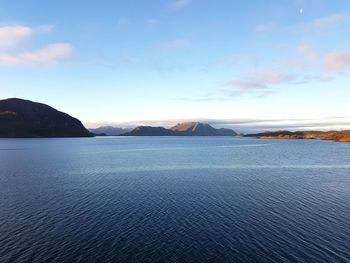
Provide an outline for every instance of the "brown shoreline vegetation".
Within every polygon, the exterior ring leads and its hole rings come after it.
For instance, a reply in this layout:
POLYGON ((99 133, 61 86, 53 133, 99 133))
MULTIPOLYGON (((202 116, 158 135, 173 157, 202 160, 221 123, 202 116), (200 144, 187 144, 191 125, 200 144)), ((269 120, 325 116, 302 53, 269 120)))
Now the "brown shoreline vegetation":
POLYGON ((255 137, 261 139, 310 139, 329 140, 339 142, 350 142, 350 131, 329 131, 327 132, 315 131, 299 132, 279 131, 277 132, 267 132, 256 134, 252 134, 247 136, 250 137, 255 137))

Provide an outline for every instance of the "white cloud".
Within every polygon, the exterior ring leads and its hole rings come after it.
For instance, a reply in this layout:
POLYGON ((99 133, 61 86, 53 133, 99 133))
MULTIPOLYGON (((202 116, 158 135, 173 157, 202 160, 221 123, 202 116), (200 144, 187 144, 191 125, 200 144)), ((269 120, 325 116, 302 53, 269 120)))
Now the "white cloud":
POLYGON ((38 50, 20 53, 14 54, 0 54, 0 64, 7 65, 17 65, 40 64, 49 64, 54 63, 70 58, 72 53, 73 49, 71 45, 67 43, 58 43, 54 44, 50 44, 43 48, 38 50))
POLYGON ((171 41, 163 44, 162 46, 163 48, 174 49, 179 48, 186 47, 190 45, 191 45, 191 41, 184 39, 178 39, 171 41))
POLYGON ((324 69, 326 72, 333 73, 339 73, 343 72, 348 69, 350 69, 350 55, 349 53, 337 52, 333 52, 325 55, 323 59, 323 63, 324 69))
POLYGON ((33 31, 30 27, 15 25, 17 26, 6 26, 0 27, 0 49, 11 49, 16 47, 19 42, 32 36, 33 32, 33 31))
POLYGON ((178 10, 183 8, 189 5, 191 1, 192 0, 176 0, 176 1, 172 3, 171 8, 171 9, 176 10, 178 10))
POLYGON ((50 25, 43 25, 36 27, 31 27, 19 25, 13 25, 11 26, 6 26, 0 27, 0 65, 17 65, 40 64, 46 64, 55 63, 71 57, 73 48, 69 43, 51 43, 40 49, 32 50, 27 51, 21 42, 24 40, 32 38, 36 34, 44 34, 51 33, 54 27, 50 25))

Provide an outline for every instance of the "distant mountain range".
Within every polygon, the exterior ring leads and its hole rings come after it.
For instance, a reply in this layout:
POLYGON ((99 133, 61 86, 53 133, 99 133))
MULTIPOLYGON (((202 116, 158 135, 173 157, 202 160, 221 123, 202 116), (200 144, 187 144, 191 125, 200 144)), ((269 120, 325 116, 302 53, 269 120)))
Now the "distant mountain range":
POLYGON ((173 127, 169 129, 163 127, 141 126, 137 127, 131 131, 126 133, 122 134, 122 136, 236 136, 237 134, 236 132, 230 129, 221 128, 217 129, 208 124, 197 122, 186 122, 184 123, 180 123, 173 127))
POLYGON ((121 135, 126 136, 233 136, 238 135, 232 129, 217 129, 208 124, 197 122, 190 122, 180 123, 169 129, 161 127, 141 126, 132 129, 126 129, 108 126, 87 130, 79 120, 44 104, 12 97, 11 99, 0 100, 0 137, 10 138, 25 137, 90 137, 94 135, 111 136, 117 136, 121 135))
POLYGON ((0 100, 0 137, 12 138, 23 137, 91 137, 92 135, 83 125, 78 119, 74 118, 67 114, 59 111, 47 105, 17 98, 12 98, 10 99, 0 100))
POLYGON ((101 126, 103 127, 93 128, 89 129, 90 132, 97 136, 118 136, 122 134, 126 133, 132 130, 131 128, 122 128, 110 126, 101 126))
MULTIPOLYGON (((217 129, 208 124, 199 122, 188 122, 180 123, 168 129, 163 127, 141 126, 132 129, 126 129, 108 126, 87 130, 79 120, 44 104, 16 98, 0 100, 0 137, 5 138, 22 138, 43 137, 90 137, 94 135, 115 136, 212 136, 235 136, 238 134, 231 129, 227 129, 223 128, 217 129)), ((311 139, 332 140, 340 142, 350 142, 350 131, 331 131, 327 132, 315 131, 299 131, 295 132, 285 131, 275 131, 273 132, 267 132, 244 135, 247 137, 254 137, 264 139, 311 139)))

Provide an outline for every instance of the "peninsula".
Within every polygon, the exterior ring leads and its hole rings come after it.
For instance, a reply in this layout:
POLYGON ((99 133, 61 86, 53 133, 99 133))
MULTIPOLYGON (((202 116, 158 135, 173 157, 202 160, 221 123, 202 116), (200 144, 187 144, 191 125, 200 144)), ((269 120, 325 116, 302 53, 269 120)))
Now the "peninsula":
POLYGON ((25 138, 48 137, 91 137, 92 135, 83 125, 78 119, 74 118, 67 114, 59 111, 49 106, 44 104, 16 98, 12 98, 10 99, 0 100, 0 137, 5 138, 25 138))
POLYGON ((255 137, 261 139, 311 139, 330 140, 340 142, 350 142, 350 131, 330 131, 326 132, 318 131, 299 131, 295 132, 285 131, 276 131, 274 132, 266 132, 254 134, 249 134, 244 136, 247 137, 255 137))

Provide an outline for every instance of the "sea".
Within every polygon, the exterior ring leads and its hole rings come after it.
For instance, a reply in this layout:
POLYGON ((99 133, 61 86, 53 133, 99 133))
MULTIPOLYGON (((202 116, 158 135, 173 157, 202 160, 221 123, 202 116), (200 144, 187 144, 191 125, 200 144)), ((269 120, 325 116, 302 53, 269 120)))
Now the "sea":
POLYGON ((219 262, 350 262, 350 144, 316 140, 266 140, 251 138, 217 137, 97 137, 92 138, 28 139, 0 139, 0 262, 219 262))

